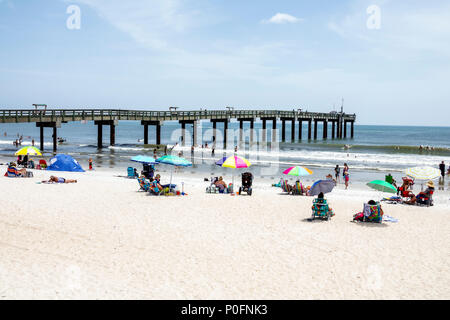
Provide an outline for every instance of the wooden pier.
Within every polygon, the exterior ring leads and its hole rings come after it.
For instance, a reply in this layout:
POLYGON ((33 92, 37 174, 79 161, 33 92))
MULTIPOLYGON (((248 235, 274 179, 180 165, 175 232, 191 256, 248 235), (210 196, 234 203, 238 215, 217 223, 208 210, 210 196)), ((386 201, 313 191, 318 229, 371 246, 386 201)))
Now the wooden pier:
POLYGON ((280 120, 282 124, 281 140, 286 142, 286 122, 291 122, 291 141, 295 141, 295 128, 298 121, 298 140, 302 140, 302 130, 304 122, 308 123, 308 140, 317 139, 319 122, 323 122, 323 139, 328 139, 328 125, 331 121, 331 138, 347 138, 347 124, 350 124, 350 137, 354 138, 354 123, 357 115, 341 112, 319 113, 313 112, 273 110, 211 110, 189 111, 155 111, 108 109, 48 109, 44 110, 26 109, 10 110, 0 110, 0 123, 35 123, 40 129, 40 149, 44 150, 44 128, 53 128, 53 151, 57 150, 57 128, 61 128, 61 124, 73 121, 93 121, 98 127, 98 148, 102 148, 103 125, 110 126, 110 145, 115 145, 115 129, 119 121, 134 120, 140 121, 144 128, 144 144, 148 144, 148 126, 156 126, 156 144, 161 144, 161 127, 165 121, 177 121, 181 124, 182 132, 182 144, 185 145, 185 132, 186 124, 194 124, 194 145, 196 141, 196 127, 199 120, 210 120, 213 124, 213 142, 216 137, 217 123, 223 123, 224 131, 224 146, 226 147, 228 125, 231 119, 236 119, 240 124, 240 137, 242 141, 243 122, 250 122, 251 140, 253 135, 254 123, 258 119, 262 120, 263 142, 266 138, 267 121, 272 121, 272 130, 277 130, 277 124, 280 120))

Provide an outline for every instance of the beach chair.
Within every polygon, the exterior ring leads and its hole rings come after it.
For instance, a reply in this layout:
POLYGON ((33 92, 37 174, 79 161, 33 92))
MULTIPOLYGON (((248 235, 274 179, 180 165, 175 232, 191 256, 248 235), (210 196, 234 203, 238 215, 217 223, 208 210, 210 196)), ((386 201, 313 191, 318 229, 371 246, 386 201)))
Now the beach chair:
POLYGON ((281 187, 282 191, 288 193, 289 195, 291 191, 287 180, 282 179, 280 182, 281 183, 281 187))
POLYGON ((13 167, 9 166, 5 175, 5 176, 10 177, 22 177, 22 176, 15 167, 13 167))
POLYGON ((433 200, 432 198, 434 191, 431 190, 429 196, 427 196, 417 197, 416 203, 420 206, 426 206, 428 207, 433 206, 433 200))
POLYGON ((45 159, 40 159, 39 162, 39 168, 44 170, 47 169, 48 165, 47 167, 47 163, 45 159))
POLYGON ((313 220, 316 218, 324 219, 325 220, 329 220, 332 216, 332 210, 330 209, 326 199, 319 199, 317 198, 313 200, 312 212, 312 216, 311 219, 313 220))
POLYGON ((137 191, 145 191, 145 192, 149 191, 150 187, 150 183, 148 182, 143 178, 139 178, 137 179, 140 187, 141 188, 137 191))
POLYGON ((134 172, 134 168, 132 167, 128 167, 127 170, 127 177, 130 178, 136 178, 136 176, 134 172))
POLYGON ((296 182, 292 190, 292 195, 303 195, 305 192, 303 185, 299 182, 301 181, 296 181, 296 182))
POLYGON ((363 208, 363 212, 358 213, 354 216, 353 221, 367 222, 382 223, 383 217, 383 211, 379 202, 376 202, 376 204, 372 205, 365 203, 363 208))

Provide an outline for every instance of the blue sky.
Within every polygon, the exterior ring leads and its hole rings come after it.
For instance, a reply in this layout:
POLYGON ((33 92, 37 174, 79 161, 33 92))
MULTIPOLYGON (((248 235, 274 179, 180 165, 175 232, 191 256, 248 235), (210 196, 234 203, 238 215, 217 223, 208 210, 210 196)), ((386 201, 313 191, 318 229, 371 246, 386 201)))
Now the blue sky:
POLYGON ((123 1, 116 0, 0 0, 0 106, 9 108, 30 107, 32 103, 46 103, 51 107, 165 109, 170 106, 178 106, 185 110, 193 110, 201 108, 222 109, 226 106, 241 108, 301 108, 313 111, 329 111, 339 107, 343 96, 346 112, 357 114, 359 124, 448 125, 450 114, 450 5, 449 1, 349 0, 336 1, 326 0, 309 1, 161 0, 123 1), (65 11, 69 5, 78 5, 81 11, 81 25, 79 30, 69 30, 65 24, 70 15, 65 11), (367 29, 369 15, 366 11, 371 4, 380 7, 380 29, 367 29))

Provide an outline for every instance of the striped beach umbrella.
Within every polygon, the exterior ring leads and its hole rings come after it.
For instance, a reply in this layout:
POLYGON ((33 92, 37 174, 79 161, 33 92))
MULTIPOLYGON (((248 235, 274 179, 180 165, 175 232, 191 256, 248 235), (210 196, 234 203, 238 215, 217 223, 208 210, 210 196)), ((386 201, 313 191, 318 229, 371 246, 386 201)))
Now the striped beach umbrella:
POLYGON ((295 166, 287 169, 283 172, 283 174, 293 176, 307 176, 313 174, 313 171, 305 167, 299 166, 295 166))
POLYGON ((251 166, 251 163, 246 159, 241 157, 235 156, 231 156, 229 157, 225 157, 220 160, 216 162, 216 165, 219 165, 223 167, 232 168, 247 168, 251 166))
POLYGON ((440 171, 436 168, 430 167, 412 167, 414 168, 409 168, 405 170, 406 175, 415 179, 422 180, 430 180, 437 179, 441 175, 440 171))
POLYGON ((16 156, 22 155, 22 156, 26 155, 41 156, 43 156, 42 155, 41 151, 37 148, 33 146, 27 146, 22 148, 15 153, 16 156))

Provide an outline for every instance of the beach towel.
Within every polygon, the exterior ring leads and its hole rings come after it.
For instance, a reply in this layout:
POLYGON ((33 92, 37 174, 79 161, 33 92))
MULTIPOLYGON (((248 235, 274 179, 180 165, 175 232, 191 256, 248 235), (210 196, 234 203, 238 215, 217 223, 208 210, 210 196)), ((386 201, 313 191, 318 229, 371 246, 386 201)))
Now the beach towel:
POLYGON ((398 219, 388 216, 383 216, 383 221, 397 223, 398 221, 398 219))

